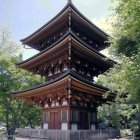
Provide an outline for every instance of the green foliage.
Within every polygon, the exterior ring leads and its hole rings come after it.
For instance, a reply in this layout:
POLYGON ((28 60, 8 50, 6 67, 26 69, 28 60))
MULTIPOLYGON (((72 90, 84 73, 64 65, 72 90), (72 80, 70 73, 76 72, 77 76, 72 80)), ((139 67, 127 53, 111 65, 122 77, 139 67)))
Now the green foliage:
POLYGON ((1 53, 4 52, 3 56, 5 54, 12 56, 15 56, 17 53, 18 55, 21 50, 21 47, 20 49, 19 45, 12 41, 11 36, 11 34, 9 30, 5 28, 1 28, 0 26, 0 49, 1 53))
POLYGON ((43 82, 42 78, 40 76, 36 75, 32 75, 32 74, 18 68, 18 67, 14 64, 22 60, 22 56, 18 55, 18 51, 16 51, 15 46, 17 47, 17 45, 12 42, 8 35, 6 36, 4 35, 4 31, 1 37, 0 35, 0 41, 3 42, 0 46, 0 120, 6 123, 7 131, 8 134, 10 135, 14 134, 14 132, 16 128, 21 126, 22 127, 29 126, 34 127, 38 125, 39 125, 40 119, 40 108, 32 104, 29 104, 21 100, 14 98, 10 92, 15 91, 20 91, 30 87, 35 86, 43 82))
POLYGON ((117 126, 117 128, 121 126, 120 125, 121 118, 117 109, 118 109, 116 105, 116 104, 109 105, 107 104, 103 104, 102 106, 98 107, 98 113, 99 111, 98 116, 98 122, 101 123, 105 123, 108 127, 112 127, 116 128, 117 126))
POLYGON ((140 29, 139 31, 140 23, 140 1, 138 0, 113 0, 115 4, 114 4, 115 6, 114 11, 117 17, 118 17, 117 22, 115 25, 116 29, 117 33, 116 31, 115 38, 116 38, 112 45, 118 52, 119 53, 123 53, 127 56, 132 56, 132 54, 136 53, 140 47, 140 29))
POLYGON ((120 57, 121 61, 121 63, 114 66, 114 68, 111 68, 109 71, 109 72, 104 73, 104 75, 99 76, 99 78, 98 82, 103 84, 113 91, 118 91, 117 95, 119 95, 116 97, 121 97, 126 95, 126 93, 130 93, 129 94, 127 98, 128 99, 135 100, 136 103, 136 100, 139 104, 140 100, 140 85, 139 87, 140 79, 140 52, 138 52, 138 54, 133 56, 130 58, 129 58, 122 56, 120 57))
POLYGON ((25 109, 26 111, 25 110, 22 116, 21 120, 19 124, 20 127, 24 127, 27 126, 33 128, 37 127, 35 126, 40 126, 41 118, 41 109, 39 107, 32 104, 28 104, 30 105, 26 105, 25 109))
MULTIPOLYGON (((118 64, 113 67, 115 68, 111 68, 108 73, 106 73, 100 76, 98 82, 109 88, 113 91, 117 91, 116 101, 116 105, 118 109, 116 110, 116 114, 118 114, 119 118, 123 118, 123 119, 119 121, 121 128, 125 124, 131 126, 132 129, 138 132, 140 127, 140 117, 138 117, 140 113, 140 59, 140 29, 139 31, 140 25, 140 1, 138 0, 113 0, 115 4, 114 9, 114 14, 117 18, 116 22, 114 27, 116 32, 112 34, 116 37, 110 39, 111 45, 110 53, 113 53, 117 58, 118 64)), ((103 107, 101 113, 105 110, 103 107)))
MULTIPOLYGON (((116 110, 115 109, 111 110, 115 113, 116 112, 116 116, 117 116, 113 121, 117 120, 115 119, 119 120, 119 125, 117 124, 115 124, 115 126, 124 127, 122 128, 127 128, 127 126, 131 126, 132 129, 135 129, 139 123, 140 122, 137 118, 137 115, 139 111, 140 97, 140 85, 139 87, 140 79, 140 53, 129 58, 122 56, 120 57, 121 63, 116 65, 103 75, 100 75, 99 78, 98 82, 102 84, 107 87, 113 91, 117 91, 116 102, 115 104, 117 108, 116 110)), ((110 110, 109 114, 112 115, 111 111, 110 110)), ((107 112, 105 111, 99 111, 102 112, 107 112)), ((103 110, 105 110, 104 108, 103 106, 103 110)), ((113 108, 113 104, 112 107, 110 108, 113 108)), ((108 118, 105 119, 109 120, 108 118)), ((106 114, 107 113, 103 114, 106 115, 106 114)), ((111 123, 114 124, 114 122, 111 123)))

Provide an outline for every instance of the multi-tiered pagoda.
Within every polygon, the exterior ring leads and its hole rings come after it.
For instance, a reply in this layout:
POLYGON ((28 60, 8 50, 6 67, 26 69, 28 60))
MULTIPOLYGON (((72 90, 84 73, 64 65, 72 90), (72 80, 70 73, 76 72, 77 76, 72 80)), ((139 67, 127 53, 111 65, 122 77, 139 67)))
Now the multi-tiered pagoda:
POLYGON ((41 52, 38 53, 38 54, 19 64, 19 67, 24 69, 35 74, 38 74, 46 78, 46 84, 40 85, 24 91, 14 93, 15 97, 40 105, 42 109, 42 128, 47 129, 72 130, 77 130, 81 129, 83 130, 92 129, 92 130, 96 129, 97 123, 97 107, 103 103, 114 98, 114 95, 110 94, 107 99, 104 99, 103 96, 108 90, 108 89, 94 82, 94 77, 98 77, 99 74, 106 72, 109 68, 113 66, 113 62, 105 57, 100 51, 106 48, 109 44, 107 43, 108 35, 92 23, 77 10, 70 0, 69 0, 67 4, 64 9, 51 20, 46 24, 35 32, 26 38, 20 41, 25 45, 27 45, 41 52))

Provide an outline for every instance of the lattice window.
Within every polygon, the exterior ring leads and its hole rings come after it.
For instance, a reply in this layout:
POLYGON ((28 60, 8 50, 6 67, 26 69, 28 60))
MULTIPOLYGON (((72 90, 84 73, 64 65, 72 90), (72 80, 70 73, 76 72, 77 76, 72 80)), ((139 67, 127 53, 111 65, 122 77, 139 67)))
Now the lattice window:
POLYGON ((48 122, 48 112, 44 112, 46 113, 43 113, 43 122, 48 122))
POLYGON ((78 111, 77 110, 73 110, 72 113, 72 120, 73 122, 77 122, 79 119, 78 111))
POLYGON ((61 119, 62 122, 67 122, 67 110, 63 110, 62 112, 61 119))

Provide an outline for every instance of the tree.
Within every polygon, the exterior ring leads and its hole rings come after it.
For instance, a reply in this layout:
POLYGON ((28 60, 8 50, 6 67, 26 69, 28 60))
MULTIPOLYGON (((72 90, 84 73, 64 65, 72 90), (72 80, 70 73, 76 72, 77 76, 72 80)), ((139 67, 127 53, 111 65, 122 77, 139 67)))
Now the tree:
POLYGON ((124 56, 120 58, 122 62, 121 63, 114 66, 115 67, 111 69, 103 75, 99 76, 99 78, 98 82, 109 88, 112 92, 117 91, 116 104, 117 107, 119 104, 120 112, 115 112, 118 113, 123 117, 126 118, 127 116, 127 120, 130 121, 128 125, 132 127, 132 129, 135 129, 139 126, 135 125, 134 126, 134 121, 136 125, 140 123, 140 120, 137 119, 137 115, 139 112, 140 97, 139 90, 140 76, 139 78, 140 72, 139 74, 140 64, 140 60, 139 53, 138 55, 134 55, 132 60, 132 56, 131 59, 131 61, 129 58, 125 57, 124 56), (136 122, 135 120, 137 120, 137 124, 136 122))
MULTIPOLYGON (((126 0, 128 1, 120 0, 114 0, 117 4, 114 9, 116 16, 117 14, 118 19, 116 25, 117 33, 116 31, 115 39, 112 40, 112 48, 115 48, 118 53, 121 53, 120 58, 120 62, 122 63, 118 66, 116 66, 119 70, 121 84, 119 84, 120 89, 121 93, 124 93, 124 91, 127 91, 131 97, 130 98, 136 102, 134 103, 140 103, 139 96, 140 98, 140 85, 139 87, 140 79, 140 70, 139 72, 140 66, 140 29, 139 31, 140 23, 140 1, 136 0, 126 0)), ((113 73, 113 71, 116 72, 115 70, 111 70, 113 73)))
POLYGON ((114 68, 110 69, 109 72, 99 77, 99 82, 112 89, 112 91, 118 91, 117 94, 116 102, 119 104, 123 104, 130 107, 131 108, 127 111, 122 113, 124 117, 129 115, 129 119, 127 120, 131 120, 131 124, 132 124, 134 129, 140 130, 140 120, 138 116, 139 116, 140 110, 140 29, 139 31, 140 23, 140 1, 138 0, 114 0, 115 6, 113 7, 114 11, 114 16, 115 14, 117 18, 115 26, 115 30, 114 37, 116 38, 111 38, 110 40, 111 46, 111 50, 110 52, 117 56, 117 57, 119 64, 115 65, 114 68), (136 119, 137 123, 135 121, 136 119))
POLYGON ((0 26, 0 49, 1 55, 3 51, 7 56, 9 55, 10 56, 14 56, 19 54, 21 50, 21 46, 20 46, 16 43, 12 41, 11 35, 10 31, 6 28, 1 28, 0 26))
POLYGON ((120 123, 122 120, 122 119, 119 113, 118 106, 117 107, 115 103, 111 103, 113 104, 108 105, 110 104, 103 104, 103 105, 98 107, 98 120, 99 124, 101 123, 102 125, 102 123, 106 125, 106 127, 120 128, 121 127, 120 123))
POLYGON ((38 76, 32 75, 32 74, 20 69, 16 67, 15 63, 16 63, 22 60, 22 56, 18 53, 19 48, 18 45, 11 41, 11 40, 8 33, 3 30, 1 35, 0 38, 0 88, 0 120, 1 120, 6 123, 7 133, 9 135, 13 135, 17 127, 21 126, 26 127, 24 126, 29 126, 33 127, 37 125, 39 125, 39 121, 40 113, 39 107, 36 106, 17 99, 12 96, 11 91, 18 91, 34 86, 39 84, 43 81, 41 77, 37 75, 38 76))
POLYGON ((138 51, 140 47, 140 36, 139 32, 140 22, 140 4, 139 0, 126 0, 128 1, 122 0, 113 0, 115 4, 114 10, 116 17, 117 15, 116 31, 117 31, 115 35, 115 40, 112 41, 114 41, 112 44, 114 49, 115 48, 118 53, 122 53, 129 57, 130 57, 134 54, 138 53, 138 51))

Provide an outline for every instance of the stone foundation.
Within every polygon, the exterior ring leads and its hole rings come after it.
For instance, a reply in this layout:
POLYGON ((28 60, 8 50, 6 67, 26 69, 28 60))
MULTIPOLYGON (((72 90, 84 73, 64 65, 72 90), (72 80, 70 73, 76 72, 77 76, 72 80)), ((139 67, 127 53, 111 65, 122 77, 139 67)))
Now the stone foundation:
POLYGON ((16 140, 106 140, 110 138, 114 138, 118 136, 120 136, 120 134, 119 130, 112 129, 99 131, 83 130, 66 130, 68 131, 62 130, 53 130, 37 129, 19 129, 18 137, 16 137, 16 140))

